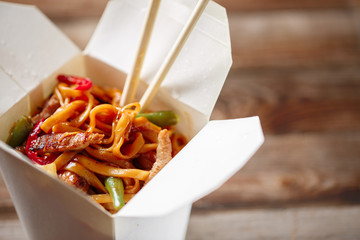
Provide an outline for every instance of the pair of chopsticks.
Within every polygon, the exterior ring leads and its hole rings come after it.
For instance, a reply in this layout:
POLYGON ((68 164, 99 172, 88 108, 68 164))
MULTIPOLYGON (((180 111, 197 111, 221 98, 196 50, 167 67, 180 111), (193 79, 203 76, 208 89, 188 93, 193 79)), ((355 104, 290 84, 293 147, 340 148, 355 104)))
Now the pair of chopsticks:
MULTIPOLYGON (((186 23, 182 31, 169 52, 157 73, 140 100, 141 111, 144 111, 156 94, 160 86, 176 59, 194 27, 208 4, 209 0, 199 0, 192 13, 189 19, 186 23)), ((153 28, 160 4, 161 0, 151 0, 143 30, 141 39, 133 66, 127 77, 121 99, 120 105, 123 106, 129 103, 133 102, 138 85, 140 74, 153 28)))

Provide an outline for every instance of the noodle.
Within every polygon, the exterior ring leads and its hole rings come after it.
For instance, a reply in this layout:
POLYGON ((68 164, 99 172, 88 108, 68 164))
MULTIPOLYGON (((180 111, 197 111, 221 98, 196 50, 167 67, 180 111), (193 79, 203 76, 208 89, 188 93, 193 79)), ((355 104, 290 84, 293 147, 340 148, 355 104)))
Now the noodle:
POLYGON ((80 164, 76 162, 70 162, 64 169, 71 171, 78 174, 78 175, 82 177, 91 185, 103 192, 106 192, 106 190, 104 186, 100 181, 96 175, 87 169, 85 168, 80 164))
POLYGON ((48 133, 55 124, 66 121, 69 118, 79 109, 85 105, 85 102, 81 100, 77 100, 70 103, 64 105, 64 106, 59 108, 53 115, 46 119, 44 123, 41 125, 41 129, 46 133, 48 133))
POLYGON ((64 167, 64 166, 68 164, 67 163, 71 161, 71 159, 78 153, 75 151, 71 151, 67 152, 63 152, 60 156, 56 158, 54 162, 56 166, 56 169, 60 169, 64 167))

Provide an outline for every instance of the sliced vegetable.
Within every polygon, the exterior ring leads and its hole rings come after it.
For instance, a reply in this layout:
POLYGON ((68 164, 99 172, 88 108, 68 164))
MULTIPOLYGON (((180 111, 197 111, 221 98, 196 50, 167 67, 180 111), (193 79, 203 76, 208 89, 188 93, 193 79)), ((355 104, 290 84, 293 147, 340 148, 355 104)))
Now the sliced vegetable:
POLYGON ((40 127, 41 125, 44 121, 44 119, 41 119, 35 126, 28 136, 25 148, 26 154, 30 160, 37 164, 44 165, 54 162, 57 157, 57 155, 52 154, 50 155, 38 156, 39 153, 36 151, 34 151, 34 146, 36 143, 38 135, 42 132, 42 131, 40 127))
POLYGON ((83 91, 88 90, 92 87, 92 83, 90 79, 88 78, 80 77, 76 76, 58 75, 57 79, 58 79, 59 82, 67 83, 68 84, 72 84, 76 85, 75 90, 78 90, 83 91))
POLYGON ((105 187, 108 191, 112 199, 115 210, 119 211, 125 204, 124 195, 124 186, 122 181, 121 178, 109 177, 108 176, 105 180, 105 187))
MULTIPOLYGON (((112 203, 112 199, 110 195, 108 194, 93 194, 95 195, 91 195, 91 196, 96 202, 101 203, 112 203)), ((126 203, 131 200, 131 198, 136 194, 129 194, 125 193, 124 195, 124 199, 125 203, 126 203)))
POLYGON ((156 111, 158 112, 144 113, 138 113, 135 117, 135 118, 140 117, 144 117, 148 119, 148 120, 156 125, 161 127, 165 127, 178 124, 179 118, 173 111, 156 111))
POLYGON ((33 128, 33 125, 29 116, 24 116, 21 118, 16 122, 14 127, 13 127, 11 132, 7 140, 7 144, 14 148, 24 143, 29 134, 33 128))

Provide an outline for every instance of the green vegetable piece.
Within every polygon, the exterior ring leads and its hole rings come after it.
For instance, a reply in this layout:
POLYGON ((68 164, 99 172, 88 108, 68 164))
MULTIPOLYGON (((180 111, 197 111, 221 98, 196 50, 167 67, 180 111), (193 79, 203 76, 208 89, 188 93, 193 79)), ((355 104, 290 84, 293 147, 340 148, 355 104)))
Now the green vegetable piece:
POLYGON ((107 177, 105 180, 105 186, 109 193, 113 201, 114 207, 118 212, 125 204, 124 197, 124 186, 122 181, 121 178, 111 177, 107 177))
POLYGON ((156 111, 158 112, 143 113, 139 113, 135 116, 138 117, 144 117, 148 119, 148 120, 156 125, 161 127, 165 127, 178 124, 179 118, 173 111, 156 111))
POLYGON ((9 136, 7 140, 7 144, 14 148, 24 143, 32 129, 33 129, 33 125, 29 116, 24 116, 18 120, 15 124, 11 131, 9 136))

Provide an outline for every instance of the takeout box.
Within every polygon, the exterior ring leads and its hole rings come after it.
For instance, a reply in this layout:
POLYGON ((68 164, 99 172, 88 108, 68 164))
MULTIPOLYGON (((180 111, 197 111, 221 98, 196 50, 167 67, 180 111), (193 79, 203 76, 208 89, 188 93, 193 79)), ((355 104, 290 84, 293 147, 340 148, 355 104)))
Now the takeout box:
MULTIPOLYGON (((116 0, 110 1, 86 49, 82 52, 68 39, 39 11, 34 6, 5 3, 0 3, 0 94, 1 98, 0 111, 0 168, 19 217, 30 239, 181 239, 185 238, 192 203, 219 187, 245 164, 261 145, 264 139, 258 117, 209 122, 210 115, 232 63, 228 22, 225 9, 214 2, 210 2, 169 73, 149 108, 153 110, 162 109, 172 109, 182 118, 177 130, 185 134, 191 140, 185 148, 117 214, 111 215, 86 195, 50 176, 35 166, 24 156, 5 144, 11 126, 20 116, 31 113, 48 97, 56 83, 56 74, 72 74, 90 77, 95 84, 122 88, 127 74, 133 62, 147 8, 147 0, 116 0)), ((158 15, 141 76, 142 90, 150 82, 197 2, 189 0, 163 0, 158 15)))

